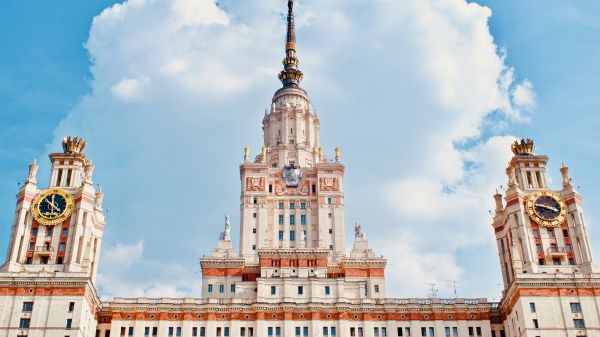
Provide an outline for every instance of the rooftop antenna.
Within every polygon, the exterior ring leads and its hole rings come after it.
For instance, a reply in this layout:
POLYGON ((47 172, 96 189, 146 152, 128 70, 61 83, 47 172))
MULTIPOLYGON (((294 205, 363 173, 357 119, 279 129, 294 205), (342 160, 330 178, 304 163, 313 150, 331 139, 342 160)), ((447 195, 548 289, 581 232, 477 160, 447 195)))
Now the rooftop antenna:
POLYGON ((447 280, 447 282, 451 283, 453 288, 454 294, 454 298, 458 298, 457 293, 458 283, 459 285, 460 281, 454 280, 447 280))
POLYGON ((436 289, 436 283, 426 283, 428 282, 424 283, 430 286, 429 290, 430 292, 428 296, 428 298, 435 298, 437 297, 438 289, 436 289))

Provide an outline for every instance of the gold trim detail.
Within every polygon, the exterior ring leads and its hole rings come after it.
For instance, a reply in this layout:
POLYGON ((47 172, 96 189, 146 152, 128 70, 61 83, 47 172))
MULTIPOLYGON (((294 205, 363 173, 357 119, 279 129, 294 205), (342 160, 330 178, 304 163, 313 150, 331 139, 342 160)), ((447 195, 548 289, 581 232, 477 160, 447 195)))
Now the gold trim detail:
POLYGON ((32 204, 32 214, 36 221, 43 225, 51 226, 56 225, 61 223, 65 220, 71 215, 74 208, 74 200, 72 196, 67 192, 61 189, 49 189, 35 197, 32 204), (64 198, 66 203, 65 208, 60 215, 52 218, 46 216, 41 213, 40 208, 40 204, 46 197, 52 195, 59 195, 64 198))
POLYGON ((565 202, 556 194, 550 191, 543 191, 531 194, 527 197, 526 204, 526 210, 532 220, 533 220, 540 225, 547 227, 557 227, 565 220, 567 211, 567 207, 565 202), (551 220, 545 219, 539 215, 535 209, 535 201, 542 196, 550 197, 556 201, 560 206, 560 212, 558 216, 551 220))

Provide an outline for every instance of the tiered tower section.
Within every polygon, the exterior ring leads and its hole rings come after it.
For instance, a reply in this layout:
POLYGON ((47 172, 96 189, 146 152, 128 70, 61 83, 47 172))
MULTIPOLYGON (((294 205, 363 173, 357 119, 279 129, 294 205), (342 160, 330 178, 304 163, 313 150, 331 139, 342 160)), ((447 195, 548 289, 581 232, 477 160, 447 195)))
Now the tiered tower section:
POLYGON ((562 177, 562 189, 550 190, 546 169, 548 156, 535 154, 533 141, 524 139, 511 145, 514 155, 507 168, 508 183, 504 197, 498 192, 494 195, 496 210, 492 226, 496 235, 500 263, 504 284, 504 295, 502 308, 506 317, 504 326, 509 336, 558 336, 585 335, 599 329, 600 275, 593 261, 585 222, 581 196, 571 183, 568 168, 563 165, 560 170, 562 177))

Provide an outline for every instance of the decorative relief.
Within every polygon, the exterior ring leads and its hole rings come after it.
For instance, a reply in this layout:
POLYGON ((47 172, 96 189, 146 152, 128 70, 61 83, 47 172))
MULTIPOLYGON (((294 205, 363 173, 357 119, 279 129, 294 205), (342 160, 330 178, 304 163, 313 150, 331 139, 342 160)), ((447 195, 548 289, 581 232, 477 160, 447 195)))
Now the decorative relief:
POLYGON ((265 187, 265 178, 263 177, 246 177, 246 191, 264 191, 265 187))
POLYGON ((325 191, 338 191, 339 187, 338 178, 332 177, 330 178, 322 177, 319 179, 320 185, 320 190, 325 191))
POLYGON ((306 180, 301 186, 294 188, 289 188, 289 189, 278 180, 274 183, 274 194, 277 196, 305 196, 309 195, 310 189, 310 183, 306 180))

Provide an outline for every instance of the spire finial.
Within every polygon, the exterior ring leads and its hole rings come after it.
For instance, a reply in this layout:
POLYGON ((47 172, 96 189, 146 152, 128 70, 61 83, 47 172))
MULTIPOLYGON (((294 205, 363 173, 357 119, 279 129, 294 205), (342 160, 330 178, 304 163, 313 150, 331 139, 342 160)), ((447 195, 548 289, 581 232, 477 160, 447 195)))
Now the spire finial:
POLYGON ((300 81, 302 80, 303 74, 298 68, 299 61, 296 56, 296 46, 295 27, 293 7, 293 0, 288 0, 287 30, 286 43, 286 56, 283 61, 284 69, 280 72, 279 77, 285 87, 299 86, 300 81))

